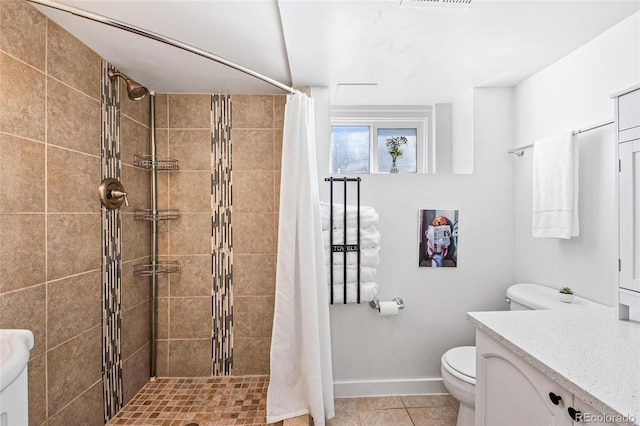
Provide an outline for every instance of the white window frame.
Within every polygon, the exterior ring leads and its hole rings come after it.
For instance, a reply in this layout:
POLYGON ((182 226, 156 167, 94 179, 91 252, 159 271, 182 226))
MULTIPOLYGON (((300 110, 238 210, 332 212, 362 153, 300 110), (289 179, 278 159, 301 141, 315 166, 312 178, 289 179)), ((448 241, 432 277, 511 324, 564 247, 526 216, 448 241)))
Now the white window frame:
MULTIPOLYGON (((335 106, 331 108, 330 121, 330 126, 356 126, 369 127, 370 131, 369 150, 370 148, 369 174, 385 174, 389 172, 378 171, 378 140, 377 129, 402 128, 416 129, 416 174, 429 172, 429 160, 433 158, 434 152, 432 145, 431 128, 430 124, 433 116, 433 108, 429 106, 335 106)), ((333 169, 332 160, 334 159, 330 151, 330 174, 333 169)), ((332 142, 329 149, 333 148, 332 142)))

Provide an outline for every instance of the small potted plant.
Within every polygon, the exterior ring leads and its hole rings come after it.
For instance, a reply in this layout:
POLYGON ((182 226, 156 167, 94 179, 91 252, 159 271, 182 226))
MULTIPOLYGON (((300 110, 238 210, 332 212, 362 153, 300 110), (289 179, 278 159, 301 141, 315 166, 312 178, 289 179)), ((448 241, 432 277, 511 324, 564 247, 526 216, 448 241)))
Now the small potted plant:
POLYGON ((389 155, 392 157, 392 166, 389 173, 398 173, 396 162, 398 157, 403 155, 401 148, 402 145, 406 145, 408 141, 405 136, 399 136, 395 137, 387 138, 386 145, 387 146, 389 155))
POLYGON ((559 298, 561 302, 570 303, 572 303, 574 299, 574 295, 573 290, 569 287, 564 286, 566 287, 562 287, 559 291, 559 298))

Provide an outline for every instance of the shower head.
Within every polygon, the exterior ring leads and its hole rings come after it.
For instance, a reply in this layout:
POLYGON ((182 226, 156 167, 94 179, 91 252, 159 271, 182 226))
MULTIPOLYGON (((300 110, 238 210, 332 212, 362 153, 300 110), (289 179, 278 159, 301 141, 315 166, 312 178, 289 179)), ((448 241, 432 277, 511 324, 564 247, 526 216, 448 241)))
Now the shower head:
POLYGON ((149 93, 148 89, 126 75, 122 73, 111 70, 109 70, 108 73, 109 78, 114 79, 117 77, 120 77, 124 79, 127 85, 128 98, 135 101, 143 99, 149 93))

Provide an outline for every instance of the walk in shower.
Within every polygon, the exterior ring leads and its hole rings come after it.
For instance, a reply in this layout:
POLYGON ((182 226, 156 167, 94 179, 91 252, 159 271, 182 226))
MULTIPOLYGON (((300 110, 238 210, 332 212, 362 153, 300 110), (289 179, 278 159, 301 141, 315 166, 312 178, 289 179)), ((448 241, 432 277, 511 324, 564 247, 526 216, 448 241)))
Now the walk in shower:
POLYGON ((1 3, 3 14, 12 18, 1 21, 0 126, 0 154, 6 167, 0 169, 4 200, 0 222, 0 327, 32 329, 36 340, 29 364, 29 423, 36 425, 100 425, 115 417, 145 386, 193 377, 193 384, 213 380, 228 404, 251 407, 256 419, 263 415, 263 398, 255 397, 268 381, 274 295, 280 148, 285 95, 237 95, 156 93, 139 100, 147 83, 121 63, 117 68, 26 1, 6 1, 1 3), (98 185, 107 177, 121 182, 129 204, 115 210, 102 210, 98 197, 98 185))
MULTIPOLYGON (((263 321, 261 313, 271 319, 273 310, 273 276, 266 278, 271 289, 248 289, 246 295, 239 291, 235 313, 232 293, 233 275, 231 183, 232 163, 231 159, 232 104, 230 95, 165 95, 156 109, 156 93, 151 93, 149 107, 149 152, 134 152, 133 167, 148 170, 150 191, 147 206, 132 208, 134 221, 150 221, 150 256, 133 264, 133 274, 143 286, 145 277, 150 277, 149 317, 150 321, 149 376, 152 381, 159 375, 199 376, 232 374, 234 367, 233 323, 238 328, 237 345, 247 349, 235 351, 251 353, 244 368, 247 372, 268 372, 268 361, 258 361, 260 367, 254 368, 256 353, 268 359, 270 321, 263 321), (243 319, 250 325, 243 328, 243 319)), ((268 127, 269 135, 259 134, 260 142, 268 141, 271 163, 249 164, 244 172, 240 159, 236 211, 239 217, 235 232, 238 237, 236 252, 238 256, 263 256, 260 266, 275 262, 277 184, 275 174, 281 134, 274 131, 282 128, 283 97, 261 96, 257 101, 268 119, 257 118, 268 127), (265 244, 243 246, 243 231, 253 234, 252 224, 267 219, 260 227, 265 244), (243 198, 243 191, 254 191, 253 182, 267 183, 256 203, 255 192, 243 198)), ((105 249, 102 287, 109 289, 103 299, 103 380, 105 396, 105 419, 111 418, 126 400, 122 391, 121 342, 126 347, 126 315, 120 324, 120 281, 124 272, 120 250, 130 232, 123 231, 120 213, 116 209, 103 212, 103 241, 105 249)), ((122 166, 128 166, 124 148, 127 144, 127 133, 120 126, 119 76, 125 82, 129 99, 138 100, 146 96, 148 90, 125 74, 104 62, 103 73, 103 178, 120 180, 122 166)), ((149 38, 204 57, 260 79, 283 90, 294 92, 291 88, 215 55, 162 36, 104 17, 46 1, 35 1, 41 4, 149 38)), ((238 132, 245 123, 254 132, 243 136, 246 146, 260 127, 250 122, 254 117, 240 114, 238 132)), ((122 185, 107 194, 124 198, 128 207, 127 193, 122 185)), ((245 269, 251 272, 253 262, 244 261, 245 269)), ((238 357, 239 370, 243 369, 242 355, 238 357)), ((131 220, 131 212, 122 212, 123 217, 131 220)), ((239 103, 251 101, 251 97, 244 97, 239 103)))
MULTIPOLYGON (((135 312, 123 310, 121 328, 105 324, 104 342, 115 342, 104 347, 104 379, 106 421, 131 422, 122 416, 142 406, 157 410, 144 415, 171 416, 175 408, 183 420, 199 417, 225 415, 231 421, 264 423, 275 278, 275 246, 277 225, 278 163, 285 96, 269 96, 190 94, 151 94, 148 103, 148 129, 123 113, 117 126, 107 122, 102 128, 113 128, 119 139, 118 150, 105 147, 104 152, 112 155, 111 161, 120 162, 121 174, 116 173, 127 193, 130 204, 104 214, 122 216, 121 228, 104 226, 103 237, 122 241, 111 246, 126 249, 134 241, 145 241, 149 251, 130 264, 121 264, 121 280, 135 292, 145 288, 149 295, 148 303, 135 312), (126 349, 134 338, 140 341, 148 340, 148 363, 144 375, 151 381, 145 384, 130 375, 140 376, 141 372, 119 369, 118 348, 126 349), (160 410, 154 405, 147 407, 141 401, 152 396, 155 401, 168 388, 201 395, 189 408, 181 400, 160 410), (128 380, 136 380, 142 390, 138 396, 124 395, 128 380), (134 405, 120 416, 116 413, 130 401, 134 405), (145 314, 150 319, 147 327, 137 323, 145 314), (141 143, 140 135, 147 135, 148 143, 141 143), (262 236, 258 243, 251 236, 258 233, 262 236), (214 395, 213 399, 201 399, 203 395, 214 395), (232 207, 232 168, 234 203, 232 207), (120 332, 122 343, 116 342, 120 332)), ((113 290, 105 306, 115 306, 119 291, 114 283, 106 280, 105 287, 113 290)), ((121 96, 106 103, 126 111, 125 102, 131 102, 121 96)), ((110 66, 105 62, 103 75, 108 77, 110 66)), ((117 111, 102 117, 118 117, 117 111)), ((112 93, 123 95, 124 87, 112 93)), ((111 78, 107 85, 119 83, 111 78)), ((114 253, 112 259, 123 258, 114 253)))

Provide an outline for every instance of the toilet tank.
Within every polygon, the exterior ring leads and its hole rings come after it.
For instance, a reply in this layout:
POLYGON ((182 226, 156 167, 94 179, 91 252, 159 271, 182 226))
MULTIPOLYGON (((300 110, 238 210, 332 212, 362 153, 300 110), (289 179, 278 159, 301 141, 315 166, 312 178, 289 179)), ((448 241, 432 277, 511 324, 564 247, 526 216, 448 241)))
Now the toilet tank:
POLYGON ((510 310, 537 310, 560 309, 600 308, 604 308, 607 306, 576 296, 572 303, 560 302, 558 295, 558 289, 535 284, 515 284, 508 288, 506 296, 507 300, 510 304, 510 310))

